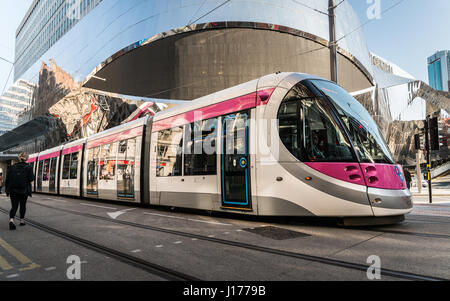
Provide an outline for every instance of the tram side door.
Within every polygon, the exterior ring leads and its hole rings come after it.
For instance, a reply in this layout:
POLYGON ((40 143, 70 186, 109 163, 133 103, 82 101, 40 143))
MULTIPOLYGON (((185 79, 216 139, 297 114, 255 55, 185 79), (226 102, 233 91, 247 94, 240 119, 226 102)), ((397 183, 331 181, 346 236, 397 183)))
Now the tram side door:
POLYGON ((249 147, 248 142, 249 130, 248 126, 249 112, 245 111, 224 116, 222 120, 222 143, 221 166, 222 190, 222 206, 225 208, 230 208, 244 210, 248 210, 252 209, 250 184, 249 157, 249 147))

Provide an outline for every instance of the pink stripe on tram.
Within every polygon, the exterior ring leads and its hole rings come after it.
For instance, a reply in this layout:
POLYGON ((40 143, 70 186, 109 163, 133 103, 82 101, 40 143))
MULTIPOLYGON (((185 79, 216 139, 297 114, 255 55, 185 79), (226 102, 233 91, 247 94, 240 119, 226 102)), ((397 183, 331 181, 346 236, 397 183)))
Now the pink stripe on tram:
POLYGON ((383 189, 396 190, 402 190, 407 188, 405 179, 403 169, 401 165, 376 164, 360 163, 363 170, 367 185, 367 186, 375 188, 383 189))
POLYGON ((269 88, 242 96, 205 107, 192 111, 186 112, 178 115, 154 122, 152 128, 152 132, 157 132, 166 129, 170 129, 197 121, 204 120, 248 109, 267 104, 275 88, 269 88))
POLYGON ((116 142, 117 141, 127 140, 128 139, 140 136, 143 134, 143 126, 141 126, 115 134, 112 134, 108 136, 96 139, 97 140, 89 141, 87 144, 87 149, 93 148, 95 147, 104 145, 116 142))
POLYGON ((39 161, 48 159, 52 158, 57 157, 60 155, 60 151, 55 152, 44 155, 40 156, 39 157, 38 159, 39 161))
POLYGON ((32 157, 34 158, 29 158, 29 160, 25 163, 32 163, 37 161, 37 157, 32 157))
POLYGON ((152 132, 157 132, 162 130, 176 127, 191 123, 196 121, 209 119, 215 117, 228 114, 234 112, 236 112, 255 107, 256 105, 256 92, 250 94, 205 107, 194 111, 191 111, 161 120, 154 123, 152 128, 152 132))
POLYGON ((82 144, 80 145, 79 145, 67 148, 63 150, 63 155, 65 155, 77 152, 81 150, 82 150, 83 146, 83 144, 82 144))
POLYGON ((359 185, 365 186, 365 181, 362 174, 360 166, 358 163, 338 163, 328 162, 324 163, 318 162, 307 162, 306 165, 324 174, 336 179, 347 182, 359 185))

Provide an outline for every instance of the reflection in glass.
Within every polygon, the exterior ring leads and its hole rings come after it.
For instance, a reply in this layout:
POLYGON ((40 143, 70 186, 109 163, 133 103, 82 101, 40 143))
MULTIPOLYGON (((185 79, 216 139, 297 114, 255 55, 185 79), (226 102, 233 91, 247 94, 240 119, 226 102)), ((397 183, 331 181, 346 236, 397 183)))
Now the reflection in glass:
POLYGON ((99 159, 99 153, 100 149, 97 147, 98 148, 93 148, 88 150, 88 154, 87 175, 87 193, 89 194, 93 194, 97 195, 98 193, 98 165, 97 163, 99 159))
POLYGON ((157 177, 178 176, 182 176, 182 159, 183 137, 183 127, 176 127, 178 128, 163 130, 158 133, 157 156, 157 177))
POLYGON ((43 181, 49 181, 49 166, 50 160, 48 159, 47 158, 44 162, 43 174, 42 179, 43 177, 43 181))
POLYGON ((42 191, 42 181, 43 165, 43 161, 39 161, 38 169, 37 180, 37 186, 36 190, 38 191, 42 191))
POLYGON ((344 122, 351 136, 362 162, 367 163, 383 163, 392 164, 393 160, 389 150, 381 134, 377 125, 371 116, 364 107, 341 87, 331 82, 320 80, 312 80, 311 82, 321 90, 332 102, 335 106, 340 116, 344 122))
POLYGON ((333 116, 328 105, 320 98, 316 97, 311 93, 306 93, 304 85, 298 84, 287 95, 280 106, 278 114, 280 138, 287 149, 298 159, 303 162, 355 162, 356 160, 352 153, 350 143, 344 134, 343 130, 333 116))
POLYGON ((62 179, 65 180, 69 179, 70 173, 70 167, 71 155, 69 154, 65 154, 63 160, 63 164, 62 179))
POLYGON ((56 190, 56 172, 57 158, 52 158, 50 161, 50 165, 49 182, 49 191, 51 192, 55 192, 56 190))
POLYGON ((218 120, 216 118, 208 120, 198 121, 186 126, 185 136, 184 163, 184 176, 195 175, 215 175, 217 171, 216 141, 217 137, 217 126, 218 120))
POLYGON ((117 143, 104 145, 100 148, 102 148, 101 160, 99 164, 100 164, 100 180, 114 180, 115 176, 116 162, 116 154, 117 144, 119 143, 115 142, 117 143))
POLYGON ((77 179, 78 175, 78 160, 79 152, 77 152, 71 154, 70 172, 70 179, 77 179))
POLYGON ((127 140, 119 142, 119 151, 117 155, 117 191, 118 197, 130 198, 134 198, 134 174, 136 147, 136 138, 127 140))

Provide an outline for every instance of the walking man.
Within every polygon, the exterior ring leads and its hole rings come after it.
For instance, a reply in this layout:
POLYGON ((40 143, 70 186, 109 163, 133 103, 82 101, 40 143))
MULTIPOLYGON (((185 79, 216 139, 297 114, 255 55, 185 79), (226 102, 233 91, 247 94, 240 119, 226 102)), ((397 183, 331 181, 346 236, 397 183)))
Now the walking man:
POLYGON ((7 171, 6 183, 6 194, 10 196, 12 205, 12 208, 10 212, 10 219, 9 224, 10 230, 15 230, 16 228, 14 221, 15 216, 20 204, 20 226, 24 226, 26 221, 24 221, 26 210, 26 204, 28 197, 32 195, 31 183, 34 181, 34 177, 32 169, 26 162, 28 159, 28 154, 24 153, 21 153, 18 158, 18 163, 14 165, 7 171))

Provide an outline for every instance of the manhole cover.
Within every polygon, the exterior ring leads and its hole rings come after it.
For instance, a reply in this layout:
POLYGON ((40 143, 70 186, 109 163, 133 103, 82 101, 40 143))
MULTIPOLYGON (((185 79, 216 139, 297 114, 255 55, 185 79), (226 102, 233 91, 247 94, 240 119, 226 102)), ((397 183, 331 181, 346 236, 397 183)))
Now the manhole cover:
POLYGON ((311 235, 303 233, 275 227, 271 226, 264 226, 266 227, 261 227, 249 229, 244 229, 244 231, 246 231, 260 235, 266 237, 276 240, 284 240, 303 237, 307 237, 311 235))

